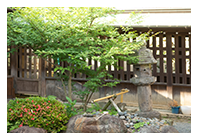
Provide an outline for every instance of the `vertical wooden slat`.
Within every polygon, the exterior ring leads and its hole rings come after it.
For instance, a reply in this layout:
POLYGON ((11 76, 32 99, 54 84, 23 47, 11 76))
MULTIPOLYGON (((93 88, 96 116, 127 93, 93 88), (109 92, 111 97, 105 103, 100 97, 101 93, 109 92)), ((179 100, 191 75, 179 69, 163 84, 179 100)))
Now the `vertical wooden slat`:
POLYGON ((191 35, 189 35, 189 54, 190 66, 190 80, 191 78, 191 35))
POLYGON ((40 58, 39 63, 40 61, 39 66, 39 84, 40 88, 39 86, 40 91, 39 89, 39 95, 43 97, 46 95, 45 90, 46 92, 45 78, 46 77, 45 74, 46 73, 45 62, 44 60, 40 58))
MULTIPOLYGON (((111 65, 108 65, 108 72, 111 76, 111 65)), ((109 79, 109 78, 108 77, 108 79, 109 79)))
POLYGON ((171 34, 166 34, 166 40, 167 46, 166 44, 167 58, 167 85, 172 86, 172 45, 171 38, 171 34))
POLYGON ((160 34, 159 37, 159 43, 160 57, 160 82, 164 82, 164 78, 163 65, 163 34, 160 34))
POLYGON ((35 54, 34 57, 34 79, 38 78, 37 77, 36 73, 37 71, 37 66, 36 68, 37 63, 37 59, 35 54))
POLYGON ((175 79, 175 83, 179 83, 179 75, 180 77, 179 72, 179 44, 178 40, 179 42, 178 35, 175 35, 175 68, 176 66, 175 72, 175 76, 176 74, 175 79))
POLYGON ((86 74, 84 73, 82 73, 82 78, 85 79, 86 79, 86 74))
POLYGON ((25 46, 24 51, 24 78, 27 78, 27 48, 25 46))
POLYGON ((98 65, 97 61, 94 61, 94 69, 96 72, 97 67, 98 69, 98 65))
POLYGON ((130 77, 131 79, 130 75, 131 71, 130 73, 130 64, 127 63, 127 81, 130 81, 130 77))
POLYGON ((19 76, 21 79, 22 75, 22 49, 23 48, 19 47, 19 76))
POLYGON ((166 36, 166 46, 167 56, 166 54, 167 58, 167 97, 171 99, 173 99, 173 95, 172 80, 172 45, 171 38, 171 34, 167 33, 166 36))
MULTIPOLYGON (((50 78, 51 76, 51 63, 49 63, 48 67, 48 71, 49 73, 48 72, 50 78)), ((51 57, 50 55, 48 61, 52 62, 51 61, 51 57)))
POLYGON ((32 79, 32 75, 31 77, 32 73, 32 51, 30 47, 29 49, 29 78, 32 79))
MULTIPOLYGON (((7 76, 9 72, 8 63, 8 58, 10 57, 7 57, 7 76)), ((7 45, 7 50, 9 48, 7 45)), ((8 53, 8 50, 7 51, 8 53)), ((10 55, 11 55, 11 54, 10 53, 10 55)), ((10 62, 11 62, 11 61, 10 60, 10 62)))
MULTIPOLYGON (((156 60, 156 37, 153 37, 153 48, 152 46, 153 51, 153 55, 156 60)), ((153 67, 153 76, 156 76, 156 64, 154 64, 153 67)))
POLYGON ((122 67, 120 70, 120 80, 124 80, 124 61, 119 60, 120 66, 121 67, 122 67))
MULTIPOLYGON (((90 62, 92 62, 90 57, 88 60, 88 65, 92 65, 92 63, 90 62)), ((87 75, 86 76, 87 78, 87 75)))
POLYGON ((184 33, 181 37, 181 41, 183 41, 181 43, 182 47, 181 45, 182 49, 182 83, 185 84, 186 84, 186 54, 185 41, 185 37, 184 33))
POLYGON ((118 76, 118 71, 116 67, 114 65, 114 70, 113 75, 114 73, 114 78, 116 78, 117 80, 118 76))
MULTIPOLYGON (((16 77, 17 77, 17 68, 16 64, 17 58, 16 60, 17 56, 17 52, 13 52, 15 53, 11 54, 10 62, 11 68, 11 76, 16 77)), ((12 46, 11 45, 11 49, 16 47, 12 46)))

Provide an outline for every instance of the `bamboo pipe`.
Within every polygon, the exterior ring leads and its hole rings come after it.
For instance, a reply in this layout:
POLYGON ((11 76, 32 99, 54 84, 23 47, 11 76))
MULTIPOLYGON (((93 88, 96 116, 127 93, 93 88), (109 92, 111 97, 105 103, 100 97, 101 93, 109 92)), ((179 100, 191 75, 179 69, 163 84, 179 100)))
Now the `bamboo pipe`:
POLYGON ((127 89, 122 89, 120 93, 115 94, 104 97, 97 99, 93 100, 93 102, 101 101, 102 100, 112 98, 114 96, 122 95, 123 94, 129 92, 129 90, 127 89))
POLYGON ((123 95, 122 93, 120 100, 121 103, 123 103, 123 95))

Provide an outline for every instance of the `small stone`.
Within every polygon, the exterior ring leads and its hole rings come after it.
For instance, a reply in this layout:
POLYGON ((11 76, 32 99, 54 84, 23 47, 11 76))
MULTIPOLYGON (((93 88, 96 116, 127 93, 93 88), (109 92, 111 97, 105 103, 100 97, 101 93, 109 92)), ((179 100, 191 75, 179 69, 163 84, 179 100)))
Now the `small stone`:
POLYGON ((129 128, 130 127, 127 123, 126 127, 129 128))
POLYGON ((101 113, 98 111, 97 110, 96 115, 99 115, 101 113))
POLYGON ((130 119, 126 118, 124 119, 127 121, 130 119))
POLYGON ((157 125, 156 128, 159 129, 161 127, 157 125))
POLYGON ((137 115, 139 114, 134 114, 135 117, 139 116, 137 115))
POLYGON ((146 124, 145 122, 144 126, 148 126, 147 122, 146 124))
POLYGON ((134 127, 131 127, 131 129, 134 129, 134 127))
POLYGON ((136 123, 136 120, 132 120, 133 123, 136 123))
POLYGON ((123 112, 118 112, 119 116, 122 116, 126 114, 123 112))
POLYGON ((164 124, 166 121, 164 120, 159 121, 164 124))
POLYGON ((134 124, 131 122, 129 125, 133 126, 134 124))
POLYGON ((140 121, 141 120, 136 120, 136 123, 139 123, 140 121))
POLYGON ((163 125, 163 123, 161 122, 158 123, 161 125, 163 125))
POLYGON ((119 118, 123 120, 125 119, 125 116, 120 116, 119 118))
POLYGON ((134 117, 135 116, 131 115, 130 118, 133 119, 134 117))

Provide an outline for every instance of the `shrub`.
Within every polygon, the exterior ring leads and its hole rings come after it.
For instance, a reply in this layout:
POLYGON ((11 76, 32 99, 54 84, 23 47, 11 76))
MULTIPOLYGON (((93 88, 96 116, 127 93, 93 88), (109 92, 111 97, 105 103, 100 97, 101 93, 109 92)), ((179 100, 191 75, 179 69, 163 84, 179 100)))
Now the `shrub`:
POLYGON ((42 128, 50 132, 54 133, 58 132, 62 130, 66 130, 66 123, 68 122, 69 118, 67 113, 66 112, 66 107, 61 102, 57 101, 55 96, 48 96, 47 98, 45 97, 32 97, 21 99, 16 98, 15 100, 10 100, 7 106, 7 132, 9 132, 14 129, 15 129, 24 125, 28 125, 29 127, 33 127, 42 128))

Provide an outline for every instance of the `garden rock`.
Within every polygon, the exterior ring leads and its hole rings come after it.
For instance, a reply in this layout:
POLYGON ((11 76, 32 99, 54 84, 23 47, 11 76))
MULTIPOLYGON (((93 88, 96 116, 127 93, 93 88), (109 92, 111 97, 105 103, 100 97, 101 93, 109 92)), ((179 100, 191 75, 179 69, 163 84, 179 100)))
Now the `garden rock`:
POLYGON ((161 129, 161 133, 179 133, 177 129, 176 129, 172 126, 163 126, 161 129))
POLYGON ((82 115, 78 115, 71 117, 67 125, 67 128, 66 133, 126 133, 127 131, 127 129, 122 120, 118 118, 111 116, 107 114, 107 115, 102 116, 100 119, 96 120, 97 117, 83 117, 82 115))
POLYGON ((23 127, 20 127, 16 129, 10 131, 10 133, 47 133, 47 131, 46 130, 42 128, 38 128, 26 126, 21 126, 23 127))
POLYGON ((152 110, 154 111, 142 112, 139 111, 135 113, 139 115, 137 116, 140 116, 146 118, 156 118, 161 120, 161 115, 158 111, 152 110))
POLYGON ((126 103, 117 103, 117 105, 120 109, 122 111, 126 111, 127 110, 126 107, 126 103))
POLYGON ((139 132, 137 133, 160 133, 160 131, 154 126, 144 126, 146 127, 141 127, 139 132))

